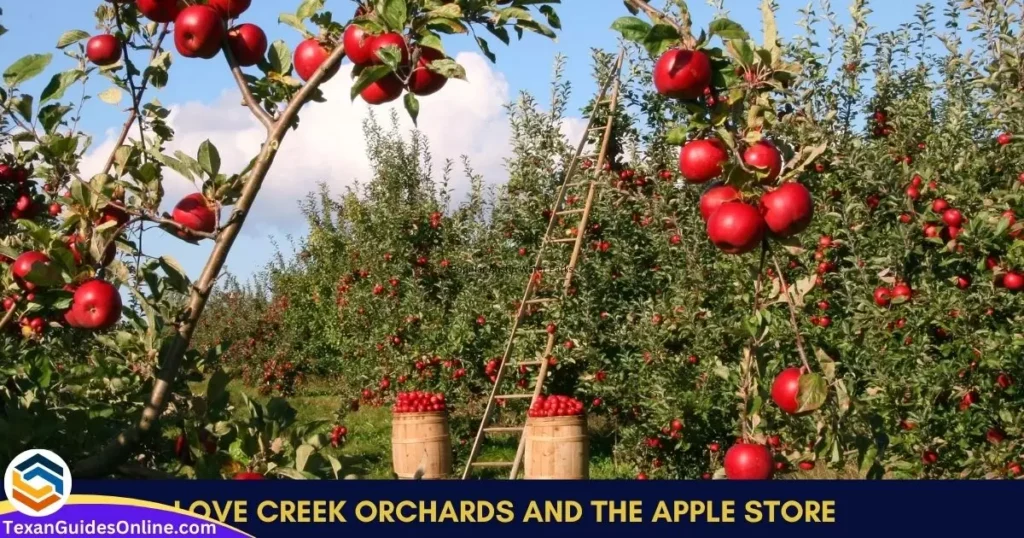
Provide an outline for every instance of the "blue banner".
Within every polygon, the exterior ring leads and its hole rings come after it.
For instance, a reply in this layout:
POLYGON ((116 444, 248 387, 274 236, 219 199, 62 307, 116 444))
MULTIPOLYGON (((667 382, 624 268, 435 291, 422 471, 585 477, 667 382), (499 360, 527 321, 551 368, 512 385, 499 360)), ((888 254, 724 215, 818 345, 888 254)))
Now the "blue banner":
POLYGON ((365 536, 369 533, 410 536, 471 536, 533 538, 581 533, 585 536, 622 536, 646 533, 693 536, 740 536, 833 537, 934 533, 939 537, 963 532, 1019 532, 1015 515, 1024 496, 1024 481, 772 481, 768 482, 688 481, 370 481, 348 480, 344 481, 75 481, 75 494, 93 494, 142 499, 175 506, 256 536, 365 536))

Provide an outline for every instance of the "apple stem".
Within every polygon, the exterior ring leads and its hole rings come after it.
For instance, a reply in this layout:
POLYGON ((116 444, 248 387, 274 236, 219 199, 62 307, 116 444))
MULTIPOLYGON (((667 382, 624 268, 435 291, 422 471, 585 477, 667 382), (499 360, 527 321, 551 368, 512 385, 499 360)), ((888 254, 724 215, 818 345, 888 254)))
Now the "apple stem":
MULTIPOLYGON (((116 153, 119 148, 123 146, 134 123, 138 120, 140 131, 140 137, 144 144, 144 134, 141 116, 139 113, 139 103, 148 85, 148 79, 144 78, 142 83, 137 92, 132 91, 133 107, 125 123, 123 124, 122 129, 104 166, 101 173, 105 174, 108 173, 114 164, 116 153)), ((162 43, 170 31, 170 23, 164 23, 162 27, 161 31, 156 40, 149 61, 147 65, 153 61, 161 51, 162 43)), ((125 63, 128 63, 127 48, 127 44, 123 43, 125 63)), ((130 74, 128 79, 131 80, 130 74)))
POLYGON ((173 339, 160 355, 161 368, 154 383, 149 400, 137 424, 125 430, 99 452, 76 465, 75 474, 82 477, 95 477, 107 474, 126 458, 129 451, 143 435, 153 430, 165 408, 173 384, 182 365, 182 361, 218 276, 270 169, 282 142, 301 109, 309 100, 310 95, 319 88, 327 72, 340 62, 344 54, 344 47, 340 43, 308 81, 295 95, 270 129, 239 196, 231 216, 218 234, 212 251, 198 281, 192 288, 188 305, 183 311, 173 339))
POLYGON ((806 356, 801 335, 797 321, 796 314, 795 299, 784 277, 776 256, 773 252, 772 255, 772 260, 779 279, 782 290, 786 295, 789 309, 791 325, 794 331, 796 347, 804 367, 806 373, 812 371, 806 356))

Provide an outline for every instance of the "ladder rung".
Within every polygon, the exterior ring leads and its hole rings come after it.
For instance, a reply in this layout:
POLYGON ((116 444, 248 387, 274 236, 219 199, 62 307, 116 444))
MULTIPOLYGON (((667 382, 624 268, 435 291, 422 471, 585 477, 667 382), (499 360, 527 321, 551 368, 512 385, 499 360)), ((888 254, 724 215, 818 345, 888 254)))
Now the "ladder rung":
POLYGON ((569 183, 564 186, 567 188, 572 188, 580 186, 588 185, 592 182, 589 180, 585 181, 578 182, 570 183, 569 183))
POLYGON ((515 364, 516 367, 521 366, 538 366, 542 365, 545 361, 541 360, 531 360, 529 361, 520 361, 515 364))
POLYGON ((529 334, 545 334, 547 333, 546 329, 530 329, 518 328, 517 332, 529 334))
POLYGON ((557 302, 559 300, 556 298, 536 298, 534 299, 530 299, 526 301, 526 304, 544 304, 553 302, 557 302))
POLYGON ((489 427, 482 430, 486 433, 516 433, 521 432, 525 429, 522 427, 489 427))
POLYGON ((513 462, 474 462, 470 464, 473 467, 511 467, 513 464, 513 462))
POLYGON ((577 239, 576 237, 570 237, 566 238, 560 238, 551 240, 548 242, 555 243, 574 243, 578 240, 577 239))
POLYGON ((514 394, 500 395, 494 397, 497 399, 525 399, 529 398, 532 399, 534 395, 532 394, 514 394))
POLYGON ((612 99, 608 98, 609 99, 604 99, 597 102, 598 105, 606 104, 610 104, 614 101, 612 99))
POLYGON ((592 131, 605 130, 607 126, 605 125, 600 125, 602 126, 592 127, 589 129, 587 130, 592 131))
POLYGON ((556 212, 556 215, 562 216, 565 215, 570 215, 583 213, 584 209, 580 208, 576 209, 564 210, 556 212))

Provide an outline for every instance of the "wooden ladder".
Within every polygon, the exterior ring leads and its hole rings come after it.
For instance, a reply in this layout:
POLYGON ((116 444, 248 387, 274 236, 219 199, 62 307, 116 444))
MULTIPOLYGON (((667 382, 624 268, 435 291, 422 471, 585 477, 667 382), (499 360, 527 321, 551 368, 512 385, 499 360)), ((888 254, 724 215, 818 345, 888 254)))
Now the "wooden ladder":
POLYGON ((591 210, 598 185, 595 172, 601 171, 606 161, 609 142, 619 98, 620 74, 624 56, 624 49, 619 52, 612 70, 602 85, 592 110, 586 130, 568 167, 552 208, 548 225, 510 331, 489 398, 463 474, 462 479, 468 479, 473 469, 510 467, 509 479, 515 479, 519 475, 525 449, 525 418, 522 426, 506 427, 491 426, 490 422, 498 401, 529 398, 531 406, 541 393, 547 375, 548 359, 555 345, 556 335, 543 329, 525 329, 520 324, 531 307, 549 306, 564 298, 569 292, 580 256, 591 210), (477 461, 484 438, 492 434, 512 434, 520 437, 514 461, 477 461), (502 386, 508 368, 516 369, 522 366, 540 366, 532 393, 502 393, 502 386), (535 360, 511 362, 517 336, 547 334, 545 349, 535 360), (535 295, 542 274, 565 270, 561 297, 539 297, 535 295), (544 258, 548 245, 572 244, 572 251, 565 268, 544 269, 544 258), (555 237, 556 226, 561 216, 580 215, 575 236, 555 237), (582 209, 567 209, 564 204, 567 191, 579 187, 587 187, 585 203, 582 209), (594 132, 599 132, 598 154, 583 154, 594 132), (586 173, 590 175, 589 179, 577 180, 582 160, 589 160, 591 165, 586 173), (602 108, 607 111, 607 118, 603 125, 595 125, 598 113, 602 108))

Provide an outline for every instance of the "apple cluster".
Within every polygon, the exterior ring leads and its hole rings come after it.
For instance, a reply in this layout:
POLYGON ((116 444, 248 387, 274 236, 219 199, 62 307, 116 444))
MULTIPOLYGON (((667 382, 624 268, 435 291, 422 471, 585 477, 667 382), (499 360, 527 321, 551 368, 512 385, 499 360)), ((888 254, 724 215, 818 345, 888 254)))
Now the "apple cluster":
POLYGON ((413 413, 436 412, 444 412, 447 408, 444 393, 434 393, 423 391, 413 391, 411 392, 402 392, 397 394, 396 402, 393 408, 393 413, 413 413))
MULTIPOLYGON (((787 182, 775 187, 770 187, 780 175, 784 164, 782 155, 775 145, 764 138, 746 147, 741 154, 744 165, 758 171, 762 187, 766 190, 756 203, 748 203, 739 188, 729 184, 712 185, 701 197, 700 210, 709 238, 722 251, 732 254, 743 254, 757 248, 768 234, 778 238, 787 238, 799 234, 808 227, 813 216, 813 200, 808 189, 799 183, 787 182)), ((705 53, 699 50, 671 49, 663 54, 656 63, 653 76, 656 89, 662 95, 672 98, 692 100, 705 95, 711 84, 712 74, 711 62, 705 53)), ((681 149, 679 159, 680 173, 688 183, 703 184, 721 177, 730 158, 728 148, 719 138, 710 137, 688 141, 681 149)))
MULTIPOLYGON (((225 37, 232 55, 240 67, 257 65, 265 56, 268 46, 266 34, 258 25, 246 23, 228 29, 223 21, 236 19, 250 7, 251 0, 210 0, 204 5, 180 6, 178 0, 136 0, 136 6, 144 16, 155 22, 174 23, 174 41, 178 52, 184 57, 210 59, 218 55, 225 37)), ((390 73, 368 84, 360 93, 363 100, 373 106, 393 101, 406 90, 415 95, 424 96, 438 92, 447 82, 447 77, 430 69, 432 62, 446 58, 442 52, 434 48, 409 43, 406 37, 396 31, 374 34, 355 24, 350 24, 342 35, 345 53, 355 66, 352 76, 358 76, 368 67, 385 65, 379 53, 385 47, 397 50, 400 58, 398 71, 390 73)), ((295 48, 293 63, 297 75, 307 82, 331 55, 330 44, 319 38, 307 38, 295 48)), ((102 34, 92 38, 87 45, 88 57, 98 65, 112 65, 121 59, 121 44, 114 35, 102 34)), ((340 65, 336 63, 324 76, 327 81, 336 74, 340 65)), ((361 6, 356 13, 357 18, 367 13, 361 6)))
POLYGON ((335 425, 332 429, 330 435, 330 440, 332 447, 336 448, 341 445, 344 441, 346 437, 348 432, 346 427, 342 425, 335 425))
POLYGON ((540 395, 535 399, 528 412, 528 416, 534 418, 552 417, 573 416, 578 416, 583 414, 583 404, 580 400, 564 395, 540 395))

